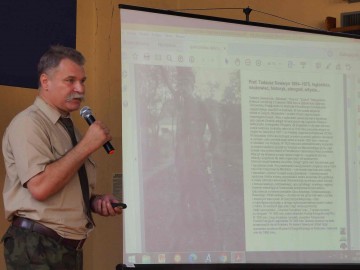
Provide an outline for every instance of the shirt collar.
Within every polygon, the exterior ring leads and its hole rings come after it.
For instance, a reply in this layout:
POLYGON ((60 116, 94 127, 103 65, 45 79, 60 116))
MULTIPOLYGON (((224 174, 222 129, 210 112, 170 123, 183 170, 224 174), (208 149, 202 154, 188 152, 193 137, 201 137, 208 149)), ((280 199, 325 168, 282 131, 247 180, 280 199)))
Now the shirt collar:
POLYGON ((53 107, 46 103, 44 99, 43 99, 39 96, 37 96, 34 103, 50 120, 54 125, 59 119, 62 116, 60 112, 58 111, 53 107))

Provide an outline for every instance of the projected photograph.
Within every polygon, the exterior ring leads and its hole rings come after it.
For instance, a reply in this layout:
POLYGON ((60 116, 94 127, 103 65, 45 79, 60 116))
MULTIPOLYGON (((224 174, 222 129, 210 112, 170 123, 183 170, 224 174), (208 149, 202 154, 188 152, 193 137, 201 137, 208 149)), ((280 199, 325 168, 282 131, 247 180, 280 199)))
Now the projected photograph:
POLYGON ((138 133, 140 167, 143 190, 145 249, 149 252, 164 251, 182 251, 201 250, 206 251, 243 250, 244 246, 243 214, 242 128, 241 119, 240 70, 232 69, 200 68, 152 65, 135 65, 135 80, 138 133))

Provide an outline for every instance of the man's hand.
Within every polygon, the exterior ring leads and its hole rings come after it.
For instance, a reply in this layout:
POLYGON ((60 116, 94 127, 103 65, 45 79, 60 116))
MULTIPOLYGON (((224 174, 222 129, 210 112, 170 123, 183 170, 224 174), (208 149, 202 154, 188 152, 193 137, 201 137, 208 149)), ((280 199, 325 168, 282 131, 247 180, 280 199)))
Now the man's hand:
POLYGON ((118 207, 114 208, 111 205, 112 202, 118 202, 118 200, 113 195, 109 194, 105 195, 96 195, 92 197, 91 202, 91 207, 93 211, 94 212, 102 216, 113 216, 118 215, 122 213, 122 209, 118 207))
POLYGON ((90 125, 87 131, 83 137, 79 142, 78 144, 80 144, 82 148, 87 150, 90 154, 94 152, 99 148, 104 145, 107 141, 111 141, 112 137, 108 128, 103 122, 99 121, 96 121, 90 125))

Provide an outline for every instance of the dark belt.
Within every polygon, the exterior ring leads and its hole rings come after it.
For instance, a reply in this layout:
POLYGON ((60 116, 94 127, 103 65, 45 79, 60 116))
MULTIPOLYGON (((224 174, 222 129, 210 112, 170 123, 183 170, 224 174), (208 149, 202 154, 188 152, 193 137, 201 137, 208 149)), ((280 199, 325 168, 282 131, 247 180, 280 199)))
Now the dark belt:
POLYGON ((57 233, 53 230, 41 224, 29 219, 16 216, 15 216, 12 222, 13 226, 25 229, 42 234, 43 235, 51 238, 58 242, 58 243, 75 250, 80 250, 85 242, 86 238, 81 240, 77 240, 65 238, 62 237, 57 233))

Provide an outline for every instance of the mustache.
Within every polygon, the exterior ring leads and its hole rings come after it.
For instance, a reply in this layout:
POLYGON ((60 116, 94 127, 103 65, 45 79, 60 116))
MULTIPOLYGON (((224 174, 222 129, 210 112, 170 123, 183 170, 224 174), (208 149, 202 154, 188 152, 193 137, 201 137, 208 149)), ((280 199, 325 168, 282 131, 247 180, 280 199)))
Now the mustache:
POLYGON ((85 100, 85 96, 82 94, 77 93, 74 93, 70 94, 68 97, 67 95, 66 101, 71 101, 75 99, 81 99, 79 100, 83 101, 85 100))

